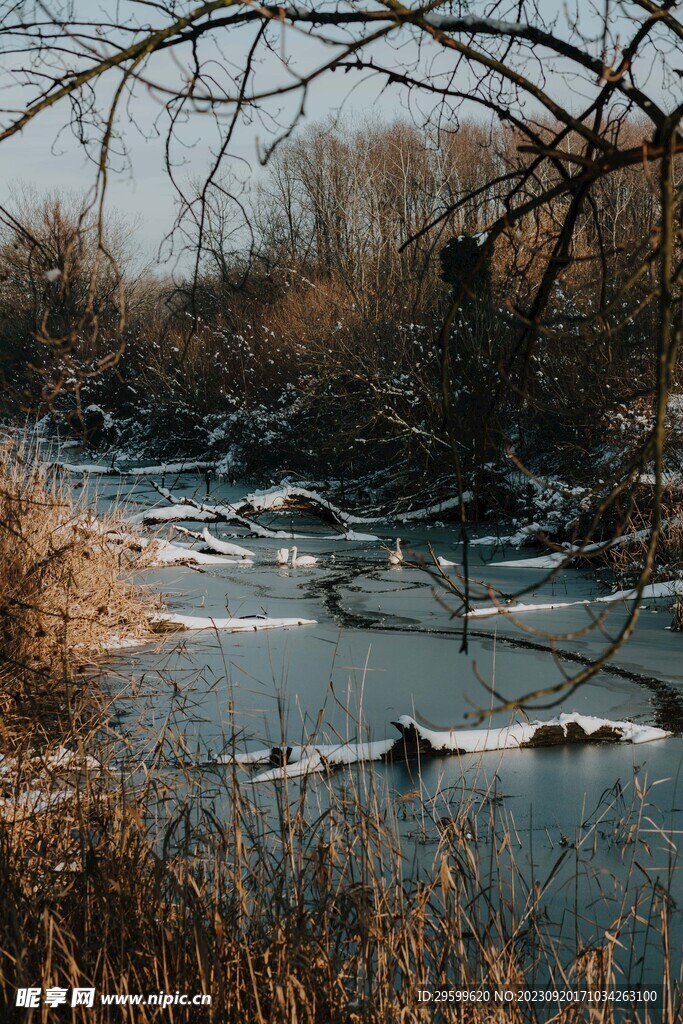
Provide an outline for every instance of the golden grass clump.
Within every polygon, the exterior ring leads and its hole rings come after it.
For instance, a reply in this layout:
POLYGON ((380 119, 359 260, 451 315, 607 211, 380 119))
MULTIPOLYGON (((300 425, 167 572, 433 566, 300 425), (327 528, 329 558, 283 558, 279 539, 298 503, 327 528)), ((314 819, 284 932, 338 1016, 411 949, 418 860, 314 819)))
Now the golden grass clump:
POLYGON ((31 699, 54 691, 56 680, 66 680, 112 640, 145 634, 144 602, 139 590, 123 580, 121 547, 109 542, 117 521, 110 517, 95 519, 74 496, 70 486, 55 474, 29 445, 7 440, 0 449, 0 674, 2 701, 0 707, 7 713, 9 700, 31 699))

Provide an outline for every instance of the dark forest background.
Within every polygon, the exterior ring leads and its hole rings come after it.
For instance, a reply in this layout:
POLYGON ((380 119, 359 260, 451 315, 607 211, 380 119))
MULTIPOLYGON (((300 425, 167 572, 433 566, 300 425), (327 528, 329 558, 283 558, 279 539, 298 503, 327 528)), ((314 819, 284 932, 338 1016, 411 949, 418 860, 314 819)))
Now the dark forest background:
MULTIPOLYGON (((47 412, 92 446, 133 457, 203 455, 221 460, 230 472, 265 480, 283 472, 347 479, 379 477, 405 487, 433 489, 450 466, 438 336, 460 281, 469 280, 467 295, 451 327, 448 389, 466 483, 485 504, 499 502, 511 450, 535 470, 578 481, 594 473, 596 458, 626 459, 648 417, 657 329, 655 267, 646 260, 660 216, 657 184, 645 166, 628 166, 598 180, 579 216, 568 257, 558 275, 532 349, 518 340, 571 199, 565 194, 541 205, 498 237, 491 253, 479 260, 482 232, 504 212, 511 180, 525 173, 523 200, 553 188, 553 162, 543 161, 531 172, 515 129, 470 121, 438 134, 401 121, 388 125, 369 122, 313 125, 278 149, 260 179, 246 192, 227 180, 197 188, 197 219, 184 219, 185 272, 172 280, 138 267, 136 229, 112 216, 101 240, 96 217, 84 213, 77 197, 23 193, 15 200, 15 221, 5 221, 0 248, 0 346, 6 413, 47 412)), ((618 126, 620 145, 639 144, 644 126, 623 120, 618 126)), ((556 124, 539 125, 539 137, 555 138, 556 124)), ((569 132, 561 143, 569 154, 577 142, 569 132)))

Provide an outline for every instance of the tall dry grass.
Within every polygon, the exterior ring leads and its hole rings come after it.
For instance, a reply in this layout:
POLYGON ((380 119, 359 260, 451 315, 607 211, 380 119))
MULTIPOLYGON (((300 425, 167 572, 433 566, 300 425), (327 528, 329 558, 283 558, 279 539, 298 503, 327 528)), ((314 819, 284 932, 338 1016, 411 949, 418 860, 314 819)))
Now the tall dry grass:
MULTIPOLYGON (((631 514, 625 518, 620 527, 621 536, 613 546, 607 548, 599 558, 613 573, 618 585, 622 587, 634 585, 645 563, 653 517, 651 506, 651 495, 646 495, 631 514)), ((665 495, 665 503, 662 514, 662 528, 657 548, 654 580, 668 580, 678 575, 683 561, 683 510, 676 492, 669 491, 665 495)))
MULTIPOLYGON (((161 1009, 157 1006, 74 1008, 67 1019, 75 1021, 196 1021, 283 1024, 418 1024, 431 1020, 475 1024, 654 1022, 672 1024, 680 1018, 680 980, 669 919, 675 912, 669 874, 640 877, 643 842, 666 849, 666 838, 644 827, 650 793, 644 788, 626 805, 619 790, 607 795, 593 820, 554 848, 551 870, 533 879, 516 830, 494 792, 441 793, 429 799, 418 783, 418 792, 398 800, 379 788, 370 769, 276 790, 255 790, 230 765, 221 772, 181 764, 185 756, 170 730, 159 736, 153 766, 131 772, 117 758, 97 772, 84 771, 73 797, 30 818, 2 821, 0 876, 5 905, 0 916, 0 1000, 11 1006, 16 985, 95 987, 97 994, 211 993, 212 1006, 161 1009), (440 1004, 420 1002, 419 991, 613 988, 624 980, 620 970, 644 929, 651 963, 659 962, 663 993, 654 1012, 641 1004, 620 1016, 613 1004, 585 1007, 516 1003, 440 1004), (565 891, 604 893, 591 903, 590 914, 604 919, 588 938, 587 906, 573 922, 552 904, 565 891), (593 859, 606 834, 626 865, 620 879, 609 877, 593 859), (630 898, 619 898, 628 882, 630 898)), ((35 1018, 50 1021, 49 1010, 35 1018)))
POLYGON ((102 648, 117 639, 146 633, 145 607, 141 592, 124 579, 121 550, 109 542, 107 533, 117 525, 112 517, 95 520, 75 497, 70 485, 58 477, 30 444, 7 440, 0 448, 0 600, 2 625, 0 631, 0 721, 7 730, 6 741, 12 740, 10 725, 17 715, 26 724, 57 711, 68 689, 102 648))

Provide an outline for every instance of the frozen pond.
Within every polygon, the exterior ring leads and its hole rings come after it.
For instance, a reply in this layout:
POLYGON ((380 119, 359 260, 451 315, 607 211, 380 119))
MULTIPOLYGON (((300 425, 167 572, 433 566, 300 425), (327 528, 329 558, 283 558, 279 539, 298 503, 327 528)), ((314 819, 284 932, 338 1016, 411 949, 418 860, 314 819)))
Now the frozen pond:
MULTIPOLYGON (((470 573, 507 595, 526 587, 525 602, 570 606, 520 615, 524 631, 507 616, 470 619, 468 652, 459 650, 462 625, 434 595, 434 580, 418 568, 390 566, 380 541, 335 541, 318 536, 296 542, 300 551, 318 556, 318 565, 303 570, 276 565, 276 552, 284 541, 241 537, 255 554, 254 565, 153 568, 140 574, 143 583, 163 593, 170 611, 219 618, 260 614, 315 619, 316 625, 251 633, 187 632, 139 649, 123 651, 110 660, 112 686, 120 691, 119 714, 144 720, 152 748, 155 731, 172 720, 188 752, 209 772, 221 771, 210 764, 218 753, 302 743, 392 738, 398 735, 392 721, 407 713, 437 728, 466 727, 465 713, 490 701, 482 679, 509 700, 554 684, 601 651, 607 639, 599 630, 559 641, 554 659, 543 632, 581 634, 601 606, 581 604, 609 592, 594 573, 570 568, 542 586, 546 570, 490 564, 497 561, 529 558, 539 552, 479 545, 470 548, 470 573)), ((668 885, 680 904, 683 888, 675 851, 683 829, 680 770, 683 757, 683 637, 668 630, 670 601, 653 601, 643 611, 636 633, 608 669, 552 708, 531 714, 544 720, 568 711, 655 725, 675 732, 669 739, 645 744, 581 745, 426 759, 421 763, 371 766, 384 797, 401 809, 401 825, 413 871, 428 870, 441 815, 465 798, 482 807, 493 799, 517 840, 517 860, 532 876, 546 877, 566 848, 571 852, 553 882, 552 903, 559 919, 576 898, 592 909, 583 923, 588 940, 609 925, 616 907, 642 899, 642 886, 668 885), (641 825, 640 839, 629 848, 625 829, 632 808, 641 825)), ((459 560, 454 528, 414 524, 372 529, 391 547, 398 531, 407 550, 427 554, 429 544, 437 554, 459 560)), ((102 479, 97 482, 101 509, 123 490, 134 511, 161 500, 147 483, 102 479)), ((632 963, 623 967, 632 982, 657 974, 657 956, 648 954, 646 928, 633 944, 632 963)), ((471 837, 482 857, 487 854, 487 828, 473 821, 471 837)), ((214 486, 211 500, 237 500, 245 489, 214 486)), ((613 636, 626 608, 615 604, 602 629, 613 636)), ((670 922, 680 963, 681 910, 673 908, 670 922)), ((268 802, 279 782, 254 787, 255 799, 268 802)), ((173 491, 194 493, 199 478, 187 474, 173 491)), ((224 541, 237 535, 228 523, 211 528, 224 541)), ((493 728, 510 724, 510 712, 491 719, 493 728)), ((300 783, 286 782, 294 800, 300 783)))

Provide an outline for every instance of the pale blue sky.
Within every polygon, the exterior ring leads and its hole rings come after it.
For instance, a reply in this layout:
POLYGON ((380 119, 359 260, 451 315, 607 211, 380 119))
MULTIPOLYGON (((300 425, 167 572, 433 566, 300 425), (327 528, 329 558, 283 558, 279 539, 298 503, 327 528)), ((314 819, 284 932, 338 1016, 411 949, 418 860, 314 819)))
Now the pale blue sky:
MULTIPOLYGON (((175 192, 163 166, 163 137, 154 132, 154 120, 160 116, 162 134, 165 123, 161 100, 138 85, 134 106, 135 124, 130 121, 124 108, 121 119, 132 167, 110 177, 110 202, 128 218, 138 220, 142 256, 150 257, 173 222, 175 192)), ((3 166, 6 170, 3 192, 24 181, 40 190, 70 190, 83 193, 93 182, 95 168, 69 129, 60 132, 69 109, 63 104, 40 116, 19 135, 5 142, 3 166)), ((407 93, 394 86, 382 92, 383 78, 363 82, 359 73, 344 74, 338 71, 318 79, 308 92, 304 124, 336 114, 342 106, 348 117, 363 115, 391 119, 407 112, 407 93)), ((182 130, 184 147, 175 147, 175 155, 185 163, 177 168, 178 181, 185 183, 206 173, 217 137, 210 117, 196 114, 182 130)), ((382 42, 372 48, 378 59, 399 68, 404 64, 418 66, 423 74, 445 71, 453 66, 453 55, 428 46, 420 56, 413 41, 397 50, 382 42)), ((256 148, 271 141, 272 124, 262 122, 240 128, 231 147, 233 169, 246 180, 260 173, 256 148)), ((311 68, 332 56, 333 49, 305 38, 288 28, 279 46, 297 68, 311 68)), ((561 35, 568 36, 566 18, 578 16, 580 31, 590 37, 591 50, 600 52, 601 41, 597 34, 596 6, 589 0, 577 0, 556 15, 565 28, 557 27, 561 35)), ((238 32, 221 33, 222 53, 212 53, 223 66, 241 62, 255 32, 253 25, 238 32)), ((154 74, 156 82, 177 80, 191 54, 187 46, 155 59, 154 74)), ((568 85, 558 74, 555 95, 578 111, 593 90, 593 82, 573 78, 568 85)), ((102 5, 94 0, 77 0, 74 10, 81 15, 109 18, 118 10, 124 20, 130 12, 130 3, 102 5)), ((287 73, 274 54, 259 70, 260 84, 269 87, 286 80, 287 73)), ((285 123, 299 104, 296 95, 288 100, 274 99, 265 104, 266 114, 285 123)), ((609 20, 613 37, 628 37, 635 27, 613 16, 609 20)), ((610 8, 640 17, 644 16, 625 0, 613 1, 610 8)), ((17 88, 4 91, 2 106, 21 105, 17 88)), ((112 76, 106 85, 97 90, 103 111, 116 79, 112 76)), ((651 88, 661 96, 661 76, 655 68, 650 77, 651 88)), ((455 79, 461 89, 468 85, 464 68, 455 79)), ((530 54, 529 75, 537 75, 538 67, 530 54)), ((487 3, 472 3, 471 9, 486 11, 487 3)), ((66 7, 57 0, 48 0, 48 8, 66 7)), ((551 12, 557 5, 544 0, 543 7, 551 12)), ((423 111, 428 109, 429 99, 418 100, 423 111)), ((511 3, 508 16, 515 16, 516 5, 511 3)), ((2 58, 6 72, 12 58, 2 58)))

